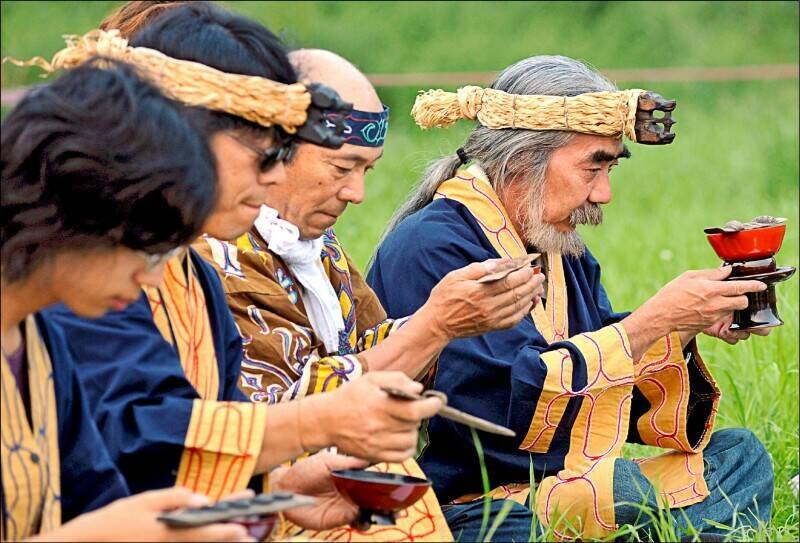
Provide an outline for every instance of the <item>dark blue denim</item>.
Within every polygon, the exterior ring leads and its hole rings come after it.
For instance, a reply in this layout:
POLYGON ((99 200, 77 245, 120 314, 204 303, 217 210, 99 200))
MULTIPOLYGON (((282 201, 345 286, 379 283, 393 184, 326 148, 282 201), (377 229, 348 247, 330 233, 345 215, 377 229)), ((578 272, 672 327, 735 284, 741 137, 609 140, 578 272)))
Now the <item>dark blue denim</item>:
MULTIPOLYGON (((510 512, 503 522, 494 533, 491 540, 495 542, 528 542, 530 538, 531 527, 533 518, 531 510, 524 506, 508 500, 492 500, 487 531, 505 503, 509 501, 512 505, 510 512)), ((483 515, 483 500, 459 505, 447 505, 442 507, 445 517, 456 542, 471 542, 478 541, 483 515)))
MULTIPOLYGON (((713 434, 704 452, 705 469, 704 473, 710 495, 702 502, 682 508, 671 509, 670 513, 677 533, 684 534, 688 532, 687 519, 696 532, 724 534, 729 530, 715 527, 711 522, 731 527, 754 526, 760 521, 769 522, 773 499, 774 474, 771 460, 765 448, 751 431, 744 429, 723 429, 713 434)), ((615 464, 614 489, 616 508, 615 513, 617 523, 641 526, 640 532, 646 534, 649 518, 642 514, 641 507, 629 504, 646 504, 652 511, 657 509, 653 488, 634 462, 619 459, 615 464)))
MULTIPOLYGON (((680 536, 688 534, 687 518, 696 532, 722 534, 728 530, 715 527, 711 522, 733 527, 754 526, 760 521, 769 522, 772 507, 774 478, 771 460, 765 448, 753 433, 744 429, 723 429, 713 434, 704 452, 705 466, 704 474, 711 494, 700 503, 670 511, 676 533, 680 536)), ((630 460, 618 459, 615 463, 614 484, 615 514, 617 525, 635 525, 641 536, 648 538, 647 524, 649 517, 642 513, 642 504, 654 511, 658 509, 653 487, 640 471, 639 466, 630 460)), ((479 502, 443 507, 445 517, 457 542, 478 541, 483 513, 483 503, 479 502)), ((496 542, 525 542, 530 540, 533 517, 531 510, 516 503, 492 538, 496 542)), ((490 526, 506 500, 494 500, 491 505, 490 526)), ((541 528, 536 532, 541 535, 541 528)))

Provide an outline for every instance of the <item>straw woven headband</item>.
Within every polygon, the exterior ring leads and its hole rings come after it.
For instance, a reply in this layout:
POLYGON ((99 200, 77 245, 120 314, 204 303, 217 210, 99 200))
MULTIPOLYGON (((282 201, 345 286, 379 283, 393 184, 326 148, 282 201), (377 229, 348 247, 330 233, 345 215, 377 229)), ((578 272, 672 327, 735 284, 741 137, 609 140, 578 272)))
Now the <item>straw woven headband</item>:
POLYGON ((564 130, 604 136, 626 136, 632 141, 637 142, 637 110, 640 96, 650 93, 640 89, 609 92, 598 92, 586 93, 575 96, 517 95, 498 90, 467 85, 454 93, 441 90, 429 90, 418 94, 411 115, 421 128, 446 127, 461 119, 477 120, 486 127, 495 129, 508 128, 539 130, 564 130))
POLYGON ((313 99, 306 86, 299 83, 287 85, 261 77, 226 73, 200 63, 176 59, 149 48, 129 46, 127 40, 119 36, 119 30, 93 30, 82 36, 66 36, 67 47, 55 54, 51 62, 39 56, 25 62, 9 58, 5 59, 19 66, 38 66, 48 72, 75 67, 95 56, 102 56, 127 62, 140 69, 147 78, 155 84, 168 96, 189 106, 198 106, 235 115, 265 127, 280 125, 287 133, 293 133, 306 122, 308 109, 313 99))

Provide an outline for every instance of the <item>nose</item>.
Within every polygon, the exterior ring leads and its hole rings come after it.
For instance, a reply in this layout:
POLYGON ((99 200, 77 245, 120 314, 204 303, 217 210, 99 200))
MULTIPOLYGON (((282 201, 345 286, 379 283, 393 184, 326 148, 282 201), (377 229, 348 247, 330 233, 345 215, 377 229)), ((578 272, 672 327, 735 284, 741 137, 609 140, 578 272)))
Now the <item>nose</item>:
POLYGON ((162 283, 166 262, 147 270, 140 270, 134 274, 134 281, 141 286, 146 286, 157 287, 162 283))
POLYGON ((609 172, 607 171, 602 173, 600 178, 595 181, 589 196, 589 201, 593 203, 602 204, 608 204, 612 198, 612 194, 610 185, 609 172))
POLYGON ((365 193, 364 175, 353 175, 353 180, 343 187, 340 192, 339 195, 340 200, 355 204, 359 204, 364 201, 365 193))

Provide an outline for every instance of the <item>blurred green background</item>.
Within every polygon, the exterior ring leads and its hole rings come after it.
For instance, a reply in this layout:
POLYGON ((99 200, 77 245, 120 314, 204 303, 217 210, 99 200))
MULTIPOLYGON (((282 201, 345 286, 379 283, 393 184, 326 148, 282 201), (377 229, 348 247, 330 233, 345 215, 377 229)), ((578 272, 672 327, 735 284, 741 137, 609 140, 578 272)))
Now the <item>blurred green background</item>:
MULTIPOLYGON (((798 63, 798 2, 224 2, 231 9, 254 18, 281 34, 291 46, 329 48, 347 57, 367 73, 496 71, 524 57, 539 54, 561 54, 578 58, 600 69, 679 67, 711 67, 798 63)), ((777 80, 709 82, 624 81, 619 86, 649 88, 678 101, 675 144, 664 147, 632 146, 633 157, 616 169, 612 179, 615 200, 606 208, 606 221, 601 227, 583 231, 590 247, 604 267, 604 282, 617 309, 634 308, 685 269, 718 266, 719 262, 705 240, 701 228, 734 219, 747 220, 761 213, 787 217, 790 224, 778 264, 798 266, 798 121, 798 79, 777 80)), ((799 519, 797 498, 786 482, 798 469, 798 277, 777 285, 780 311, 787 324, 768 336, 732 346, 701 337, 701 348, 724 393, 717 426, 747 426, 764 440, 775 462, 776 496, 772 526, 750 539, 797 540, 799 519)), ((348 210, 336 230, 358 264, 365 265, 388 217, 412 187, 427 161, 455 150, 471 127, 467 122, 449 130, 420 131, 408 116, 418 87, 378 89, 393 114, 383 160, 367 178, 367 202, 348 210)), ((84 33, 121 2, 2 2, 2 55, 25 59, 38 54, 48 58, 63 46, 62 34, 84 33)), ((41 82, 36 69, 23 69, 5 64, 2 68, 2 88, 41 82)))

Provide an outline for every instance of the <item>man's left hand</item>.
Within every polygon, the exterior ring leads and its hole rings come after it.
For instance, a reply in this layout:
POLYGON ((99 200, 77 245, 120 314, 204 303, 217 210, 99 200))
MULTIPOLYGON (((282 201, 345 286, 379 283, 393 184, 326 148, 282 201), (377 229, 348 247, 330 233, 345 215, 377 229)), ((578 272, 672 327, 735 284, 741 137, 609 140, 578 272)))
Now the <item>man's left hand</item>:
POLYGON ((707 335, 720 339, 732 345, 736 344, 739 340, 745 340, 749 338, 751 334, 763 336, 769 335, 772 329, 768 328, 756 329, 748 331, 730 330, 733 316, 731 315, 717 322, 703 331, 707 335))
POLYGON ((288 520, 306 529, 323 530, 349 524, 357 518, 358 508, 345 501, 337 492, 330 474, 332 470, 366 468, 368 461, 324 451, 300 460, 289 468, 284 467, 276 468, 269 476, 274 491, 288 491, 316 498, 316 503, 309 506, 287 510, 283 513, 288 520))

